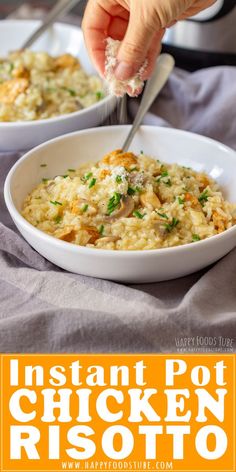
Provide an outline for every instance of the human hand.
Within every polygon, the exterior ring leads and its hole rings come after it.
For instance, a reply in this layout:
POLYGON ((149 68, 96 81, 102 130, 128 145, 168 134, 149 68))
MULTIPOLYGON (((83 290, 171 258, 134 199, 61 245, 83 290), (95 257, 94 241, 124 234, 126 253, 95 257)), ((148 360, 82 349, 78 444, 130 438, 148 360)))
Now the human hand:
POLYGON ((156 61, 161 49, 161 41, 166 29, 179 20, 185 19, 196 14, 202 10, 214 4, 216 0, 99 0, 89 0, 86 9, 82 25, 87 47, 92 60, 100 75, 104 76, 105 66, 105 56, 106 40, 109 36, 122 42, 118 55, 118 64, 115 70, 115 75, 118 80, 126 80, 134 76, 147 59, 147 66, 141 77, 143 81, 151 77, 156 61))

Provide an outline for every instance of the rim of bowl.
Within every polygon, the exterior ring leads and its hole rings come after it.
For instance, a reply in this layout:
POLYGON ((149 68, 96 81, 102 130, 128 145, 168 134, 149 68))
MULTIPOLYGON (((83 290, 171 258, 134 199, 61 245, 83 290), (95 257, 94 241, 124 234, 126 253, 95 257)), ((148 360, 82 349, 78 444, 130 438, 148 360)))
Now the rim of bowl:
MULTIPOLYGON (((236 225, 228 229, 221 233, 199 241, 171 247, 146 250, 117 250, 94 248, 90 248, 63 241, 51 236, 35 227, 25 219, 17 209, 13 201, 10 189, 11 179, 16 169, 20 166, 23 161, 33 157, 34 152, 47 147, 63 140, 70 140, 70 138, 81 134, 87 134, 100 133, 114 129, 130 129, 132 125, 115 125, 113 126, 105 126, 97 128, 91 128, 74 132, 55 138, 40 145, 31 150, 21 157, 13 166, 10 170, 6 178, 4 186, 4 196, 6 205, 10 214, 15 220, 29 232, 33 233, 35 237, 51 244, 55 245, 59 248, 70 250, 72 252, 81 251, 85 254, 102 256, 106 255, 112 257, 130 257, 132 258, 137 256, 146 257, 163 254, 169 254, 179 252, 188 252, 204 246, 211 245, 212 242, 222 240, 231 233, 235 232, 236 237, 236 225)), ((192 137, 199 140, 220 146, 227 152, 229 152, 236 157, 236 151, 218 141, 192 132, 171 128, 162 127, 158 126, 142 125, 139 129, 144 131, 149 129, 154 130, 160 130, 165 133, 176 134, 192 137)))
MULTIPOLYGON (((14 128, 12 127, 24 128, 27 126, 47 125, 50 123, 55 123, 60 122, 67 119, 71 117, 75 118, 87 113, 89 109, 90 110, 95 110, 101 107, 101 104, 105 105, 107 103, 111 103, 117 99, 111 95, 107 95, 99 101, 81 110, 74 112, 56 116, 51 118, 47 118, 38 120, 18 121, 10 122, 0 122, 0 128, 14 128)), ((43 22, 40 20, 30 20, 4 19, 0 20, 0 24, 4 22, 5 23, 18 23, 16 24, 24 23, 39 24, 43 22)), ((76 30, 82 35, 82 29, 78 26, 65 23, 61 22, 57 22, 53 25, 65 27, 76 30)), ((104 85, 104 80, 102 77, 101 79, 104 85)), ((98 73, 96 77, 99 77, 98 73)))

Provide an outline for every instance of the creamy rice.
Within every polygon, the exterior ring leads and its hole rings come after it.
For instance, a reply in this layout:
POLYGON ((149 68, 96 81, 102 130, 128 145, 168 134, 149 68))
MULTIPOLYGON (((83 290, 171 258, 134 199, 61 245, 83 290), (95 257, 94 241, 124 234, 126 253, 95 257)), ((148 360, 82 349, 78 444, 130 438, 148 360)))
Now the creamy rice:
POLYGON ((96 76, 88 76, 82 68, 78 59, 68 54, 56 57, 52 57, 48 54, 44 52, 33 52, 29 50, 11 52, 6 59, 0 59, 0 121, 5 122, 24 121, 44 119, 75 112, 84 107, 88 107, 104 98, 104 91, 103 84, 100 78, 96 76))
POLYGON ((71 169, 65 170, 65 175, 46 180, 47 168, 45 162, 45 178, 24 201, 23 215, 31 224, 50 235, 62 240, 86 247, 119 250, 143 250, 164 248, 186 244, 208 238, 222 232, 236 224, 236 205, 225 201, 218 184, 205 174, 174 164, 166 164, 143 154, 123 153, 119 150, 106 155, 98 164, 85 164, 77 170, 71 169))

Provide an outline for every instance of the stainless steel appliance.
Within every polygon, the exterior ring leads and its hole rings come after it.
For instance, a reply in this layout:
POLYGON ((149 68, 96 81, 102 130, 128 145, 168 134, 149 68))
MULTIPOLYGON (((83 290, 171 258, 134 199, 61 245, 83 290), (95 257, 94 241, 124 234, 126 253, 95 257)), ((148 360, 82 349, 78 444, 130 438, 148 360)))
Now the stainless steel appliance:
POLYGON ((183 67, 190 70, 194 70, 198 68, 216 65, 236 65, 236 0, 217 0, 214 5, 188 20, 179 22, 173 27, 167 30, 163 43, 163 47, 164 51, 172 53, 175 57, 178 66, 183 67))

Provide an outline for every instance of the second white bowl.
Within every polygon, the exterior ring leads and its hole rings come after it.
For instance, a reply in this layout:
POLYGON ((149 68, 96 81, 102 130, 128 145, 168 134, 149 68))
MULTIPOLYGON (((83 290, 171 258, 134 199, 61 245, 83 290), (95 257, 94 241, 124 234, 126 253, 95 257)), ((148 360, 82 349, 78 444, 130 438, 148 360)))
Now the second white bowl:
MULTIPOLYGON (((0 122, 0 151, 22 151, 27 150, 41 143, 58 136, 74 131, 79 130, 98 125, 104 121, 114 109, 116 104, 116 98, 109 96, 99 102, 83 110, 73 113, 49 119, 35 121, 21 122, 0 122)), ((80 28, 66 24, 56 23, 38 40, 32 49, 36 51, 44 51, 54 56, 65 53, 69 53, 79 58, 84 70, 89 74, 97 74, 91 63, 85 46, 82 32, 80 28)), ((9 51, 18 49, 23 43, 39 25, 40 21, 14 20, 4 20, 0 22, 0 57, 6 56, 9 51)))

